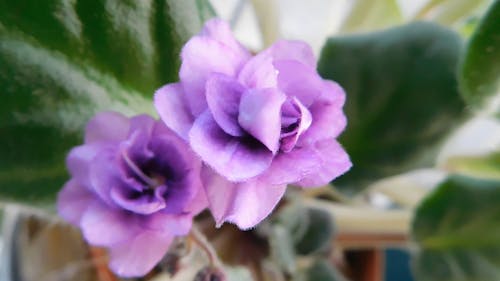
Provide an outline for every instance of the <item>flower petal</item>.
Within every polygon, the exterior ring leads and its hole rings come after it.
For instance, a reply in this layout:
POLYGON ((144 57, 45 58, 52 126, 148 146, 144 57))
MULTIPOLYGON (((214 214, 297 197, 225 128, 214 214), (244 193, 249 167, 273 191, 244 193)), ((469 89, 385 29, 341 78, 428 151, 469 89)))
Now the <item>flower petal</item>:
POLYGON ((235 136, 240 136, 244 135, 244 132, 238 123, 238 113, 241 96, 244 91, 244 87, 232 78, 221 74, 213 74, 209 79, 206 86, 206 94, 207 102, 213 117, 220 127, 228 134, 235 136))
POLYGON ((273 60, 272 56, 268 53, 262 52, 250 59, 244 66, 238 75, 238 79, 241 83, 250 88, 275 88, 277 84, 277 80, 278 72, 275 68, 273 64, 273 60))
POLYGON ((131 277, 144 276, 159 262, 166 253, 173 239, 173 236, 167 233, 152 231, 144 231, 128 241, 113 245, 110 249, 110 268, 117 274, 122 277, 131 277))
POLYGON ((91 143, 101 141, 119 141, 124 140, 127 136, 129 129, 129 120, 123 115, 119 113, 115 112, 100 112, 89 121, 86 127, 85 132, 85 143, 91 143))
POLYGON ((342 109, 345 98, 345 94, 342 88, 334 82, 325 80, 325 84, 324 91, 321 97, 316 100, 309 108, 312 115, 313 122, 308 130, 304 132, 303 136, 299 140, 299 145, 309 145, 319 140, 330 138, 336 138, 345 128, 347 121, 342 109))
MULTIPOLYGON (((304 105, 303 107, 302 103, 295 97, 290 100, 292 106, 298 111, 298 123, 293 131, 285 134, 281 133, 281 140, 280 149, 285 152, 291 151, 295 146, 299 138, 303 133, 305 131, 310 127, 312 122, 312 118, 311 114, 308 109, 304 105)), ((283 110, 282 112, 282 121, 283 119, 283 110)), ((283 121, 282 124, 283 127, 283 121)))
POLYGON ((278 88, 284 92, 289 97, 297 97, 305 107, 309 107, 317 98, 321 96, 323 87, 323 79, 317 74, 315 70, 308 67, 299 62, 290 60, 282 60, 278 61, 274 61, 274 65, 279 72, 278 77, 278 88))
POLYGON ((311 173, 306 174, 298 183, 299 186, 306 187, 318 187, 327 184, 334 179, 348 171, 352 165, 348 155, 338 142, 333 139, 321 140, 314 145, 314 153, 318 161, 319 165, 317 169, 311 173))
POLYGON ((182 214, 180 215, 168 214, 164 212, 158 212, 144 219, 141 223, 144 229, 169 233, 169 234, 174 235, 184 235, 188 234, 192 226, 193 218, 193 214, 182 214))
POLYGON ((320 163, 314 150, 310 147, 297 147, 289 152, 280 152, 274 159, 269 169, 259 177, 259 180, 273 184, 289 184, 298 182, 308 175, 313 173, 320 168, 320 163))
POLYGON ((189 40, 184 47, 181 54, 182 62, 179 75, 186 94, 185 99, 190 109, 193 116, 198 116, 207 108, 207 104, 205 96, 205 89, 206 83, 210 75, 214 73, 221 73, 230 76, 235 76, 247 58, 236 52, 229 47, 208 37, 196 36, 189 40))
POLYGON ((110 207, 98 201, 94 201, 88 208, 83 215, 80 222, 81 229, 86 240, 91 244, 99 246, 108 246, 128 240, 135 236, 140 229, 137 227, 136 218, 134 215, 124 210, 110 207))
POLYGON ((66 165, 72 177, 86 188, 90 187, 89 175, 89 171, 91 162, 100 150, 107 146, 102 143, 93 143, 91 144, 87 144, 75 147, 71 150, 66 159, 66 165))
POLYGON ((157 90, 154 96, 154 105, 159 115, 164 123, 181 137, 186 140, 188 139, 188 133, 194 120, 192 115, 184 102, 185 94, 181 84, 179 83, 174 83, 172 84, 168 84, 157 90))
POLYGON ((74 225, 79 225, 81 219, 84 213, 91 204, 95 198, 93 194, 89 191, 87 187, 81 186, 76 180, 72 179, 65 184, 62 189, 58 194, 57 203, 57 208, 58 212, 65 220, 74 225))
POLYGON ((208 20, 205 24, 203 30, 199 35, 209 37, 225 45, 231 49, 234 53, 238 54, 242 57, 247 58, 251 56, 249 52, 234 38, 233 34, 229 25, 226 21, 219 19, 215 18, 215 19, 208 20))
POLYGON ((291 60, 299 62, 305 66, 309 67, 314 72, 316 68, 316 59, 312 50, 310 46, 306 43, 301 41, 293 40, 279 40, 272 45, 267 49, 263 52, 269 52, 273 58, 274 61, 285 60, 291 60))
POLYGON ((241 181, 246 180, 262 173, 270 164, 274 155, 265 146, 250 137, 234 137, 227 134, 217 125, 210 112, 206 111, 195 122, 189 134, 191 147, 204 161, 218 172, 231 181, 241 181))
POLYGON ((122 166, 118 160, 117 155, 117 149, 114 147, 110 147, 106 149, 100 150, 99 154, 94 157, 92 164, 89 168, 89 178, 90 186, 95 194, 103 201, 110 205, 114 205, 114 201, 111 199, 110 194, 111 188, 123 185, 125 181, 130 186, 135 186, 138 191, 142 189, 139 183, 132 178, 125 178, 126 173, 119 170, 122 166))
POLYGON ((238 122, 246 131, 265 145, 268 149, 274 153, 278 150, 281 130, 281 107, 287 97, 277 89, 267 88, 268 89, 254 90, 250 90, 245 92, 242 97, 239 109, 238 122))
POLYGON ((110 195, 114 202, 121 207, 125 209, 139 214, 148 215, 156 212, 164 208, 166 204, 162 197, 163 196, 158 195, 159 192, 166 190, 166 186, 157 187, 154 194, 142 194, 133 191, 129 189, 119 188, 115 187, 111 188, 110 195))
POLYGON ((209 168, 205 168, 202 176, 204 180, 204 184, 211 212, 215 219, 218 227, 225 222, 230 222, 235 224, 241 229, 245 230, 255 226, 270 214, 282 197, 286 189, 286 185, 270 185, 256 180, 252 180, 242 183, 237 183, 229 182, 209 168))

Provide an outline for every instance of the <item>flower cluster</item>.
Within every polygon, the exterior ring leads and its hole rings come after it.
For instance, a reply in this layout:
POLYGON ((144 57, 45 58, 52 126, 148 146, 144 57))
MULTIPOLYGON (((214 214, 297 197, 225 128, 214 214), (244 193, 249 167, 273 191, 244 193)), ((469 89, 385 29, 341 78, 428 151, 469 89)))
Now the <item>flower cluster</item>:
POLYGON ((99 114, 90 121, 86 130, 84 144, 72 150, 67 159, 67 165, 72 177, 59 194, 58 203, 59 213, 68 221, 80 227, 86 240, 92 244, 109 248, 111 257, 111 268, 118 274, 124 276, 144 275, 162 258, 174 237, 189 233, 194 215, 208 207, 217 223, 232 222, 242 229, 251 228, 267 217, 282 197, 288 184, 309 187, 321 186, 347 171, 351 165, 349 157, 335 139, 347 124, 342 110, 345 95, 341 87, 331 81, 324 80, 316 73, 316 60, 309 46, 299 41, 279 41, 254 57, 235 40, 227 24, 220 20, 214 19, 207 22, 200 34, 190 39, 183 48, 179 83, 167 84, 155 93, 154 104, 161 121, 143 115, 130 118, 109 112, 99 114))

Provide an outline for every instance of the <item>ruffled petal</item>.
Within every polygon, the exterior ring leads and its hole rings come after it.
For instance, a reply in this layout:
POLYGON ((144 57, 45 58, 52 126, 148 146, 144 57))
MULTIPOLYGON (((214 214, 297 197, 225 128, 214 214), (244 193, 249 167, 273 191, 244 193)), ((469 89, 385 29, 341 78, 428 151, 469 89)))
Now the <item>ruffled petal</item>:
POLYGON ((299 62, 305 66, 309 67, 314 72, 316 68, 316 59, 312 50, 310 46, 306 43, 301 41, 291 40, 279 40, 272 45, 267 49, 263 52, 269 52, 272 57, 274 61, 285 60, 291 60, 299 62))
POLYGON ((313 121, 310 128, 307 130, 299 140, 299 145, 309 145, 319 140, 330 138, 336 138, 345 128, 347 121, 342 109, 345 99, 345 94, 342 88, 336 83, 329 81, 324 81, 325 86, 322 96, 315 101, 309 108, 310 113, 311 112, 313 121))
POLYGON ((250 90, 245 92, 242 97, 239 109, 238 122, 246 131, 265 145, 268 149, 274 153, 276 153, 279 148, 279 142, 281 130, 281 108, 287 97, 277 89, 267 88, 268 89, 254 90, 250 90))
POLYGON ((193 218, 193 214, 182 214, 180 215, 168 214, 164 212, 158 212, 151 215, 141 221, 141 226, 145 229, 164 232, 177 236, 184 235, 188 234, 192 226, 193 218))
POLYGON ((113 245, 110 249, 110 267, 117 275, 124 277, 133 277, 146 275, 162 258, 166 253, 173 239, 173 236, 167 233, 152 231, 143 231, 132 239, 113 245))
POLYGON ((164 123, 181 137, 186 140, 188 139, 188 133, 194 120, 192 115, 184 101, 185 95, 182 85, 178 82, 173 84, 168 84, 157 90, 154 96, 154 105, 158 114, 164 123))
POLYGON ((179 74, 182 85, 186 94, 185 99, 190 109, 193 116, 199 116, 207 107, 207 102, 205 96, 205 91, 206 83, 211 74, 215 73, 219 73, 234 77, 240 69, 242 64, 248 59, 236 53, 229 47, 208 37, 196 36, 189 40, 184 47, 181 54, 182 62, 179 74))
POLYGON ((232 181, 243 181, 258 175, 264 171, 270 164, 273 157, 273 153, 260 143, 250 137, 234 137, 226 134, 217 124, 208 110, 196 120, 190 132, 190 143, 192 148, 202 159, 202 160, 228 179, 232 181))
POLYGON ((230 222, 235 224, 241 229, 245 230, 253 227, 259 223, 270 214, 282 197, 286 189, 286 185, 270 185, 256 180, 252 180, 242 183, 236 183, 228 181, 208 168, 204 168, 203 175, 205 189, 209 203, 209 207, 218 227, 225 222, 230 222))
POLYGON ((244 135, 244 132, 238 123, 238 113, 241 96, 245 89, 242 85, 232 78, 221 74, 214 74, 209 79, 206 86, 206 96, 208 105, 213 117, 220 127, 228 134, 235 136, 240 136, 244 135))
POLYGON ((297 97, 305 107, 309 107, 317 98, 321 96, 323 88, 323 79, 317 74, 315 70, 308 67, 299 62, 290 60, 282 60, 278 61, 274 61, 274 65, 279 72, 278 77, 278 88, 284 92, 289 97, 297 97))
POLYGON ((133 187, 138 191, 142 190, 141 184, 133 178, 126 177, 127 173, 120 171, 120 168, 124 169, 123 165, 118 160, 117 149, 113 148, 109 148, 104 150, 100 150, 99 154, 94 158, 92 164, 89 168, 89 179, 90 185, 93 191, 98 197, 109 205, 113 206, 115 204, 110 195, 111 188, 125 185, 133 187))
POLYGON ((236 39, 233 34, 229 25, 226 21, 220 19, 214 18, 206 22, 203 29, 200 34, 200 36, 208 37, 217 41, 220 43, 225 45, 231 49, 235 53, 244 58, 249 58, 251 55, 236 39))
POLYGON ((89 121, 86 127, 85 132, 85 143, 90 143, 103 141, 107 142, 111 142, 124 140, 127 136, 129 129, 129 119, 123 115, 119 113, 115 112, 100 112, 89 121))
POLYGON ((65 184, 62 189, 58 194, 57 201, 57 208, 58 212, 65 220, 74 225, 78 226, 83 215, 87 209, 92 203, 95 198, 93 194, 87 188, 80 185, 76 180, 72 179, 65 184))
POLYGON ((66 165, 69 171, 70 175, 84 187, 88 189, 90 185, 89 176, 89 171, 91 162, 101 149, 105 148, 107 146, 102 143, 94 143, 90 144, 87 144, 75 147, 71 150, 66 159, 66 165))
POLYGON ((154 133, 154 138, 150 141, 150 146, 157 156, 148 164, 150 165, 149 172, 155 174, 162 176, 167 180, 166 184, 167 188, 166 205, 162 212, 174 214, 184 213, 186 205, 195 197, 201 187, 200 171, 201 167, 201 161, 197 156, 180 137, 171 132, 163 131, 168 128, 158 126, 154 133))
POLYGON ((135 236, 140 229, 137 226, 137 217, 126 211, 110 207, 98 201, 94 201, 88 208, 83 215, 80 222, 80 226, 82 230, 84 238, 91 244, 99 246, 108 246, 128 240, 135 236))
POLYGON ((313 148, 314 154, 319 164, 318 168, 314 171, 305 175, 298 183, 299 186, 306 187, 316 187, 324 185, 328 183, 346 172, 351 168, 352 164, 347 153, 335 139, 327 139, 316 143, 313 148))
POLYGON ((138 193, 130 190, 130 189, 119 188, 115 187, 111 188, 110 196, 116 204, 125 209, 139 214, 148 215, 156 212, 164 208, 166 205, 161 193, 165 192, 166 186, 156 187, 154 194, 144 194, 138 195, 138 193))
POLYGON ((247 87, 260 89, 261 88, 275 88, 277 85, 277 80, 278 72, 275 68, 273 64, 273 58, 270 53, 262 52, 250 59, 244 66, 238 75, 238 80, 247 87))
MULTIPOLYGON (((293 131, 285 133, 281 133, 281 139, 280 150, 286 152, 290 152, 295 146, 299 138, 310 126, 312 122, 312 118, 311 114, 308 109, 304 106, 302 104, 298 99, 294 97, 290 100, 291 105, 295 108, 298 113, 298 117, 297 122, 299 122, 293 125, 297 127, 293 131)), ((283 120, 283 110, 282 112, 282 122, 283 120)), ((283 127, 283 121, 281 125, 283 127)))
POLYGON ((297 147, 289 152, 281 152, 275 157, 269 169, 258 178, 263 182, 267 182, 271 184, 290 184, 298 182, 307 176, 313 173, 320 168, 321 163, 312 147, 297 147))

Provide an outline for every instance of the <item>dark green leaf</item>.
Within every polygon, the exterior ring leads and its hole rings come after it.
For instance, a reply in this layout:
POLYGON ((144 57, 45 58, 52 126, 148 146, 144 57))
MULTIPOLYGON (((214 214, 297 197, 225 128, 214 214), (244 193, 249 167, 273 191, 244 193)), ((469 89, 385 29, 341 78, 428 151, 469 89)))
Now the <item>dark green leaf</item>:
POLYGON ((28 0, 10 1, 0 0, 0 112, 0 196, 4 198, 28 200, 51 199, 67 177, 64 166, 64 157, 69 148, 80 142, 83 126, 94 113, 101 110, 115 110, 129 115, 154 112, 151 100, 154 90, 163 84, 176 80, 179 63, 179 52, 182 45, 189 37, 200 30, 203 21, 214 15, 207 0, 156 0, 140 1, 96 0, 82 1, 50 0, 46 1, 28 0))
POLYGON ((479 179, 461 176, 451 176, 424 200, 417 210, 412 228, 413 236, 419 247, 419 251, 415 254, 413 263, 416 279, 420 281, 462 280, 473 281, 496 281, 500 279, 500 181, 479 179))
POLYGON ((322 210, 313 208, 306 208, 299 204, 292 204, 285 209, 279 214, 278 225, 283 225, 289 233, 297 253, 303 255, 307 255, 315 253, 324 249, 329 246, 335 234, 335 230, 332 218, 330 214, 322 210))
POLYGON ((309 208, 311 209, 307 209, 307 228, 305 232, 301 238, 296 241, 295 245, 297 253, 304 255, 308 255, 326 248, 330 245, 333 239, 334 234, 334 230, 333 221, 329 213, 318 209, 309 208))
POLYGON ((323 77, 337 81, 345 88, 347 95, 345 110, 349 123, 341 138, 341 142, 348 152, 354 164, 353 168, 338 180, 339 185, 361 186, 368 180, 399 173, 431 162, 423 152, 427 151, 439 142, 457 121, 463 110, 463 104, 457 91, 457 84, 455 73, 461 42, 460 38, 453 32, 437 25, 429 23, 414 23, 380 32, 360 35, 330 38, 322 50, 318 68, 323 77))
MULTIPOLYGON (((475 107, 486 106, 493 106, 489 103, 492 97, 500 98, 500 19, 500 0, 496 0, 491 6, 472 36, 465 51, 465 55, 461 63, 459 75, 460 87, 463 95, 467 102, 475 107)), ((500 106, 497 101, 490 110, 500 112, 500 106)))
POLYGON ((325 260, 317 260, 307 271, 305 280, 310 281, 346 281, 346 279, 340 274, 336 268, 335 268, 325 260))
POLYGON ((296 269, 295 251, 292 238, 290 232, 283 225, 277 224, 272 226, 271 231, 269 238, 269 243, 273 260, 286 272, 289 274, 294 274, 296 269))

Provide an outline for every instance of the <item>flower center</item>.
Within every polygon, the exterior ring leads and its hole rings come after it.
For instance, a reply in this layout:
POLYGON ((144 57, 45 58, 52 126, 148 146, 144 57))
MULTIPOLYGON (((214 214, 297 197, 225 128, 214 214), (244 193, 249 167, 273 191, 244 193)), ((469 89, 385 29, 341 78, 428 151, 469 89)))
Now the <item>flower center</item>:
POLYGON ((124 149, 122 149, 121 154, 124 160, 127 165, 139 179, 145 183, 147 189, 153 190, 165 184, 166 179, 163 176, 155 174, 149 175, 145 173, 137 166, 124 149))

